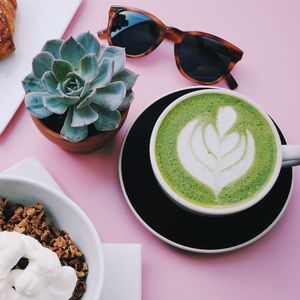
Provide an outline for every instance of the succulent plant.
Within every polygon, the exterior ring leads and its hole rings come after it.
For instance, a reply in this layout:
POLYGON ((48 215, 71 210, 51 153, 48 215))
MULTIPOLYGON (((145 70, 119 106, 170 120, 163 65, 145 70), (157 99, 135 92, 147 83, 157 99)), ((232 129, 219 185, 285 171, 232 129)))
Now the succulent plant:
POLYGON ((72 37, 66 40, 51 40, 46 42, 41 51, 32 61, 32 72, 21 82, 26 92, 25 101, 25 106, 31 114, 40 119, 46 118, 53 114, 63 115, 65 119, 60 133, 63 138, 71 142, 79 142, 88 136, 88 126, 93 125, 97 131, 109 131, 118 127, 121 119, 121 112, 129 106, 134 97, 132 90, 138 75, 125 68, 125 49, 113 46, 103 47, 90 32, 80 34, 76 40, 72 37))

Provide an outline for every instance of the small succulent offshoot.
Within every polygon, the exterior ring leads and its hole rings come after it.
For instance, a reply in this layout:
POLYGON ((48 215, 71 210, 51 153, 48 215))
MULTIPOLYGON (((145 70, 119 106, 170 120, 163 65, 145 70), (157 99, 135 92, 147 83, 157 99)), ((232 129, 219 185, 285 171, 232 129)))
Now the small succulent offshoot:
POLYGON ((132 90, 138 75, 125 67, 125 52, 123 48, 113 46, 105 47, 99 44, 95 36, 88 32, 79 35, 77 39, 71 37, 65 41, 57 39, 46 42, 40 53, 34 57, 32 64, 32 72, 21 82, 26 92, 25 101, 25 106, 31 114, 40 119, 46 118, 53 114, 64 115, 65 119, 59 135, 71 142, 78 142, 88 137, 88 126, 93 125, 97 131, 109 131, 119 127, 121 116, 121 112, 129 106, 134 97, 132 90))

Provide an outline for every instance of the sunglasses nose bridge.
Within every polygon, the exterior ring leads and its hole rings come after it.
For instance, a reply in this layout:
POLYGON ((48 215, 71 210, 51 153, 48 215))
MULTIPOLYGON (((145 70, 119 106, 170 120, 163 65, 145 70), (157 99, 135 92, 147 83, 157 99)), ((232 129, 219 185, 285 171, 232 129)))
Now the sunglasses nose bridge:
POLYGON ((177 43, 181 41, 183 32, 178 29, 174 27, 167 26, 166 28, 165 37, 170 40, 175 41, 173 42, 177 43))

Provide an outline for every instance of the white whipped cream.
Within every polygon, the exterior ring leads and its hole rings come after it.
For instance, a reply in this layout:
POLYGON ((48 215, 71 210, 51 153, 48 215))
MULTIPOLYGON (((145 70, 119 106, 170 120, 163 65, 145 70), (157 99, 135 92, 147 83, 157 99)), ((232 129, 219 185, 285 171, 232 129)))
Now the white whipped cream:
POLYGON ((62 266, 56 253, 44 247, 35 239, 29 236, 15 232, 9 232, 5 231, 0 233, 0 300, 66 300, 70 299, 77 283, 77 277, 74 269, 67 266, 62 266), (29 262, 28 266, 24 270, 12 269, 18 262, 23 257, 27 258, 29 262))
POLYGON ((178 137, 177 144, 177 151, 179 159, 186 170, 195 178, 200 182, 205 184, 211 188, 217 197, 223 188, 238 179, 245 175, 253 163, 255 155, 255 141, 250 131, 246 129, 246 134, 242 135, 237 132, 227 133, 234 125, 237 119, 237 112, 230 106, 220 107, 217 115, 216 124, 203 125, 200 119, 195 119, 187 123, 181 131, 178 137))

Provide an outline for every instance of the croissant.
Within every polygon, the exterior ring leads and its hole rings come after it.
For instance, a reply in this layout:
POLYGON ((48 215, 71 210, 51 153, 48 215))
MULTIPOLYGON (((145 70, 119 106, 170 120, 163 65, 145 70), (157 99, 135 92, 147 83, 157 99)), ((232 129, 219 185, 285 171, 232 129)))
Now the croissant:
POLYGON ((13 35, 15 27, 14 24, 16 11, 17 7, 17 3, 16 0, 0 0, 0 59, 8 55, 14 51, 15 49, 15 45, 13 41, 13 35))

